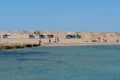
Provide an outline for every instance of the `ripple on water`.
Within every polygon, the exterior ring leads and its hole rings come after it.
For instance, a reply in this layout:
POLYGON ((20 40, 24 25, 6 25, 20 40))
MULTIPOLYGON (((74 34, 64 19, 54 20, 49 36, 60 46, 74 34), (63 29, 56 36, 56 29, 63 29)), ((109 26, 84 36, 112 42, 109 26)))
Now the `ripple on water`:
POLYGON ((73 46, 67 47, 69 46, 49 47, 43 47, 29 48, 12 50, 2 51, 0 53, 0 80, 120 80, 120 69, 119 71, 120 65, 120 46, 118 45, 105 45, 103 46, 73 46))

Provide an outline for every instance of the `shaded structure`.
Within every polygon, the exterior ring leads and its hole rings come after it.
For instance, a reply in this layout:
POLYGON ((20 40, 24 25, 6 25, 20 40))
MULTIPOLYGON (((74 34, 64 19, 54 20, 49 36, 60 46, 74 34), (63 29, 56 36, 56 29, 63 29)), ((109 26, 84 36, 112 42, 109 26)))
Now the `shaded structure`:
POLYGON ((12 36, 9 34, 5 34, 1 37, 4 39, 10 38, 12 36))
POLYGON ((35 37, 35 35, 31 34, 29 35, 29 39, 34 39, 35 37))
POLYGON ((68 34, 67 36, 66 34, 66 39, 70 39, 75 38, 75 35, 68 34))
POLYGON ((53 38, 55 36, 53 35, 47 35, 43 34, 38 36, 40 37, 38 38, 53 38))

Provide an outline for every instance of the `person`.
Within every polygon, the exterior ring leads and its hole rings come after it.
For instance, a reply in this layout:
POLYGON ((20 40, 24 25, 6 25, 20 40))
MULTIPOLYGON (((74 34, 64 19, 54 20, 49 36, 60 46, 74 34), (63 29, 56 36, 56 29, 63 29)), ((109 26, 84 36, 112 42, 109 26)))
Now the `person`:
POLYGON ((104 42, 107 42, 107 39, 105 39, 104 42))
POLYGON ((100 43, 101 38, 99 36, 98 39, 100 43))
POLYGON ((58 43, 60 41, 58 36, 57 39, 58 43))
POLYGON ((51 43, 51 39, 49 37, 49 43, 51 43))
POLYGON ((39 46, 41 46, 41 38, 39 41, 39 46))
POLYGON ((119 39, 117 39, 116 42, 119 42, 119 39))
POLYGON ((0 34, 0 43, 2 43, 2 39, 0 34))
POLYGON ((55 39, 54 43, 56 43, 56 36, 55 39))

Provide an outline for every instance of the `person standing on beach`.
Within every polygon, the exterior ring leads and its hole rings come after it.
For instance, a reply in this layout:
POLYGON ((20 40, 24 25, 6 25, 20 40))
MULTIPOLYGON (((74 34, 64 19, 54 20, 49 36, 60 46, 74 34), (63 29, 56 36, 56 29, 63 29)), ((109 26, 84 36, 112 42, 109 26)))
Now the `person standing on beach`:
POLYGON ((41 46, 41 38, 39 41, 39 46, 41 46))
POLYGON ((1 36, 0 34, 0 36, 0 44, 2 39, 1 36))
POLYGON ((101 39, 99 36, 98 39, 99 43, 101 39))
POLYGON ((49 43, 51 43, 51 39, 49 37, 49 43))
POLYGON ((58 42, 56 40, 57 40, 55 36, 55 39, 54 43, 58 42))
POLYGON ((57 39, 58 43, 60 41, 58 36, 57 39))
POLYGON ((59 42, 59 37, 55 37, 55 39, 54 43, 59 42))

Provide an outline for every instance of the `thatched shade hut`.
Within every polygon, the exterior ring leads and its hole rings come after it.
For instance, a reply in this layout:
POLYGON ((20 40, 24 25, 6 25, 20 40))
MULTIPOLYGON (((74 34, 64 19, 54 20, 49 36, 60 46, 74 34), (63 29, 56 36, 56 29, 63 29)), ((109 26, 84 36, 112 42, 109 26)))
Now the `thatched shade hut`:
POLYGON ((68 34, 67 36, 66 34, 66 39, 70 39, 75 38, 75 35, 68 34))
POLYGON ((31 34, 29 35, 29 39, 34 39, 35 37, 35 35, 31 34))
POLYGON ((53 38, 55 36, 53 35, 48 35, 42 34, 38 36, 40 37, 38 38, 53 38))
POLYGON ((9 34, 5 34, 1 37, 4 39, 10 38, 12 36, 9 34))

